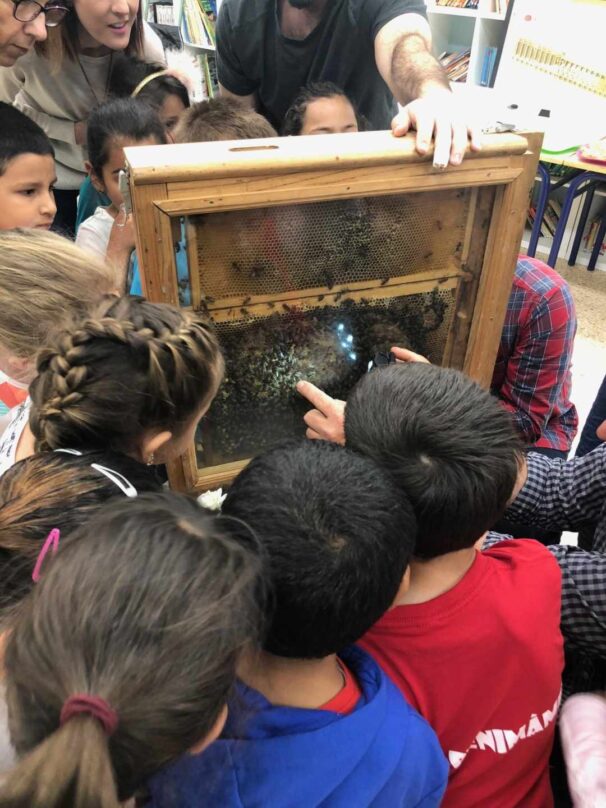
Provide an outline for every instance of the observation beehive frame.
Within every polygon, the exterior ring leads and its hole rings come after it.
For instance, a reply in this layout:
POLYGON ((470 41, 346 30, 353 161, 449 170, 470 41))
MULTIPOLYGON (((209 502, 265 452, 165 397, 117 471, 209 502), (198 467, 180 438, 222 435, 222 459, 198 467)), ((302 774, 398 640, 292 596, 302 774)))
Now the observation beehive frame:
POLYGON ((271 415, 271 395, 284 396, 285 385, 305 374, 318 383, 350 362, 352 374, 339 377, 351 382, 375 348, 397 343, 400 334, 411 334, 410 347, 425 347, 433 361, 462 369, 487 388, 490 383, 540 150, 541 135, 489 134, 480 153, 467 155, 462 165, 438 172, 432 168, 431 155, 418 157, 412 136, 396 140, 387 131, 361 134, 126 148, 130 204, 134 213, 143 287, 149 301, 180 304, 175 245, 185 243, 192 307, 206 310, 217 324, 220 339, 228 345, 228 378, 216 410, 214 436, 198 450, 205 463, 199 462, 195 445, 168 469, 172 488, 201 491, 227 484, 265 442, 245 434, 228 436, 221 418, 228 419, 236 395, 253 410, 241 419, 252 427, 257 420, 247 379, 241 374, 247 360, 257 388, 269 370, 273 390, 257 394, 271 415))

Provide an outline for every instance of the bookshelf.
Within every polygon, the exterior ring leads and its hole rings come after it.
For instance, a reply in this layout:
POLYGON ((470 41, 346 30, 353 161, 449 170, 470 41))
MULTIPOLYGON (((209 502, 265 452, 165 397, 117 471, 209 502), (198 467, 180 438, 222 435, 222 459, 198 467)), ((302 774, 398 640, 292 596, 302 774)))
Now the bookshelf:
POLYGON ((451 80, 481 86, 493 86, 498 66, 499 58, 504 42, 509 17, 513 0, 483 0, 478 0, 476 8, 443 5, 448 0, 427 0, 427 9, 429 22, 432 32, 434 54, 448 63, 455 62, 454 66, 447 67, 447 72, 453 71, 451 80), (467 64, 467 71, 460 71, 461 63, 467 64))

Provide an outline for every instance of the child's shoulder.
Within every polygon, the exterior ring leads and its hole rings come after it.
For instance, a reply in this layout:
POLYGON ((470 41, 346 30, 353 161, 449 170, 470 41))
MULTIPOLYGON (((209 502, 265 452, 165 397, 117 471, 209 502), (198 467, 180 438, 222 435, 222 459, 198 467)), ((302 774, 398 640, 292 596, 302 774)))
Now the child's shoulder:
POLYGON ((535 578, 537 574, 542 574, 547 578, 559 583, 561 579, 561 572, 556 559, 549 549, 536 540, 520 538, 522 539, 507 539, 497 543, 482 551, 481 555, 490 565, 495 567, 504 574, 520 578, 524 577, 535 578))

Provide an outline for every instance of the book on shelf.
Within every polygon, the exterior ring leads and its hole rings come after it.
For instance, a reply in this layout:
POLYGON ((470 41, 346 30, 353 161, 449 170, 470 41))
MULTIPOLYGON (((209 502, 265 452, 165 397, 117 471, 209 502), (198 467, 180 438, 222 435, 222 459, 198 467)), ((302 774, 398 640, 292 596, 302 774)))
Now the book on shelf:
POLYGON ((439 57, 439 62, 445 71, 447 76, 450 81, 465 81, 468 73, 471 49, 451 52, 443 52, 439 57))
POLYGON ((182 24, 186 41, 190 44, 196 46, 210 49, 214 49, 216 45, 215 24, 212 14, 216 16, 216 12, 208 12, 204 6, 212 8, 210 0, 183 0, 183 17, 182 24))
MULTIPOLYGON (((583 240, 583 246, 586 251, 591 253, 593 251, 598 233, 601 219, 600 217, 595 217, 590 223, 583 240)), ((606 251, 606 242, 603 242, 600 247, 599 254, 604 255, 606 251)))
POLYGON ((442 7, 462 8, 473 9, 477 9, 478 7, 479 0, 436 0, 436 5, 442 7))
MULTIPOLYGON (((545 209, 539 233, 540 237, 553 237, 557 227, 561 212, 561 204, 555 199, 549 199, 545 209)), ((536 208, 531 204, 528 211, 527 224, 531 228, 533 227, 536 219, 536 208)))
POLYGON ((480 85, 488 87, 492 86, 493 80, 493 75, 496 63, 499 48, 490 46, 485 48, 484 56, 482 65, 480 85))
POLYGON ((173 2, 156 2, 154 3, 150 3, 148 11, 148 22, 151 22, 162 25, 177 26, 177 21, 175 17, 173 2))
POLYGON ((494 9, 497 14, 503 15, 507 13, 508 5, 510 0, 494 0, 494 5, 495 9, 494 9))
POLYGON ((215 54, 210 54, 204 54, 199 57, 200 65, 202 71, 203 81, 203 91, 205 98, 210 99, 219 95, 219 87, 215 54))

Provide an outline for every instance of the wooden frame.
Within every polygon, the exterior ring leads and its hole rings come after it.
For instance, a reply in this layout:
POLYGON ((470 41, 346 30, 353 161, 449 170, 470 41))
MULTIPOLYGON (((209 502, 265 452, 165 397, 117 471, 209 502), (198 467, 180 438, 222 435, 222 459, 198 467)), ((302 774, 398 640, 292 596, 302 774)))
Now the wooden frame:
MULTIPOLYGON (((415 274, 324 287, 282 290, 278 295, 226 296, 210 309, 217 323, 236 319, 243 303, 261 317, 277 305, 302 306, 315 295, 315 306, 335 305, 345 292, 351 300, 365 301, 392 296, 456 288, 455 314, 444 351, 442 363, 461 368, 486 387, 490 383, 540 149, 541 135, 488 135, 481 153, 467 155, 462 165, 442 171, 433 170, 430 154, 422 158, 416 154, 413 137, 395 139, 388 132, 133 148, 126 149, 130 199, 135 218, 144 292, 150 301, 179 303, 174 244, 179 237, 181 217, 214 212, 238 211, 305 203, 467 189, 464 235, 451 265, 432 268, 430 261, 415 274)), ((180 490, 204 490, 229 483, 247 461, 229 462, 200 473, 193 448, 168 468, 171 485, 180 490)), ((188 264, 195 266, 197 260, 196 231, 190 220, 186 220, 188 264)), ((190 273, 193 301, 204 300, 198 273, 190 273)))

